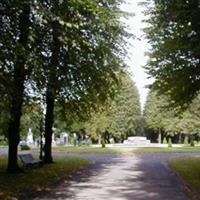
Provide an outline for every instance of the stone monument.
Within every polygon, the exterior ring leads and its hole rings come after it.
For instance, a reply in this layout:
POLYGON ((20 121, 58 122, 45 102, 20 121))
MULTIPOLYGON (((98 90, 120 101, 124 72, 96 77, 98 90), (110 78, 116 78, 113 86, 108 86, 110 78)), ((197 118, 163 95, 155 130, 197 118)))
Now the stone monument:
POLYGON ((66 132, 62 132, 60 135, 60 140, 61 144, 68 145, 68 134, 66 132))
POLYGON ((30 145, 34 144, 33 135, 31 128, 29 128, 29 130, 27 134, 27 138, 26 141, 28 145, 30 145))
POLYGON ((142 146, 146 146, 147 144, 147 147, 150 143, 150 140, 146 140, 148 139, 146 137, 138 136, 131 136, 133 137, 128 137, 128 139, 126 140, 124 140, 123 144, 127 145, 142 146))

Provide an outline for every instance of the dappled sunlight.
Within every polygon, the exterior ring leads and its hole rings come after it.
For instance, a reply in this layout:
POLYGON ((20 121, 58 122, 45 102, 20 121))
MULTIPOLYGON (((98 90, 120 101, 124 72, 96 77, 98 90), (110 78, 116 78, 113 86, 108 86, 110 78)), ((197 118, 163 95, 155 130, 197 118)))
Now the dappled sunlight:
POLYGON ((166 165, 166 161, 171 157, 175 157, 178 155, 162 154, 157 155, 147 154, 134 154, 130 155, 85 155, 85 157, 93 159, 93 163, 87 171, 87 169, 69 178, 62 184, 56 188, 55 188, 53 192, 45 197, 45 199, 65 199, 80 200, 84 199, 89 200, 100 200, 104 199, 115 200, 165 200, 171 199, 176 200, 189 200, 183 192, 184 186, 174 175, 166 165))

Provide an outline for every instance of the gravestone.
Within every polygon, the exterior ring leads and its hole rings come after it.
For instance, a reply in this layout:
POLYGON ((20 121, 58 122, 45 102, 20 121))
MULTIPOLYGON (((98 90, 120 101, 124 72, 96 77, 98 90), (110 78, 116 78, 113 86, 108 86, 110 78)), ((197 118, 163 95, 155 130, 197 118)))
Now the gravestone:
POLYGON ((78 138, 76 133, 73 133, 73 143, 75 147, 78 143, 78 138))
POLYGON ((150 140, 146 140, 148 139, 146 137, 138 136, 131 136, 133 137, 128 137, 128 139, 126 140, 124 140, 123 144, 130 145, 139 146, 143 145, 141 146, 145 145, 149 145, 150 144, 150 140))
POLYGON ((26 141, 28 145, 33 145, 34 144, 33 135, 31 128, 29 128, 29 130, 27 134, 27 138, 26 141))
POLYGON ((66 145, 68 145, 68 134, 66 132, 62 132, 60 135, 60 143, 66 145))
POLYGON ((54 145, 55 147, 56 143, 55 138, 55 133, 53 133, 52 136, 52 145, 54 145))

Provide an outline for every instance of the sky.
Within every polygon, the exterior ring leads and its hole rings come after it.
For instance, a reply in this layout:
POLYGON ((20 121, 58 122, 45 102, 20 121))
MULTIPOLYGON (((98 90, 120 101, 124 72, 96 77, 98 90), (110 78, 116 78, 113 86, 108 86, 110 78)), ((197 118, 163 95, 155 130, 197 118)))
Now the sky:
POLYGON ((144 87, 153 81, 149 79, 148 80, 148 75, 147 75, 142 67, 143 66, 147 63, 147 61, 148 57, 143 54, 148 51, 149 47, 149 46, 146 40, 145 41, 144 32, 141 30, 147 25, 141 21, 146 18, 142 12, 145 8, 142 7, 138 5, 138 2, 141 2, 141 0, 126 0, 126 3, 123 4, 121 8, 122 10, 130 12, 135 14, 135 16, 131 17, 128 18, 130 19, 123 19, 123 20, 129 27, 129 32, 134 34, 136 38, 131 38, 129 41, 131 45, 128 49, 128 57, 126 58, 126 62, 130 67, 130 71, 132 72, 133 76, 133 80, 134 80, 139 91, 140 96, 140 100, 142 108, 143 110, 148 90, 148 89, 144 87))

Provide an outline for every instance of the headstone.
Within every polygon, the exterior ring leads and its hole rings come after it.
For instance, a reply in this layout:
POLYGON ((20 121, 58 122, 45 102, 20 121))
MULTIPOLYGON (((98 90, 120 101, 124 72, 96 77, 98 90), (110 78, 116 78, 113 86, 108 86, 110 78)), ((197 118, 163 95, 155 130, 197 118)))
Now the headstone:
POLYGON ((26 141, 28 145, 30 145, 34 144, 33 135, 31 128, 29 128, 29 130, 27 134, 27 140, 26 141))
POLYGON ((66 132, 62 132, 60 135, 60 142, 65 145, 68 145, 68 134, 66 132))
POLYGON ((76 146, 78 142, 77 138, 78 140, 77 135, 76 133, 75 133, 73 133, 73 142, 74 146, 76 146))
POLYGON ((55 134, 53 132, 52 137, 52 144, 55 145, 56 143, 55 138, 55 134))
POLYGON ((137 136, 133 136, 135 137, 128 137, 128 138, 126 141, 125 139, 123 143, 126 144, 138 146, 142 145, 146 145, 150 144, 150 140, 146 140, 148 139, 145 137, 137 136))

